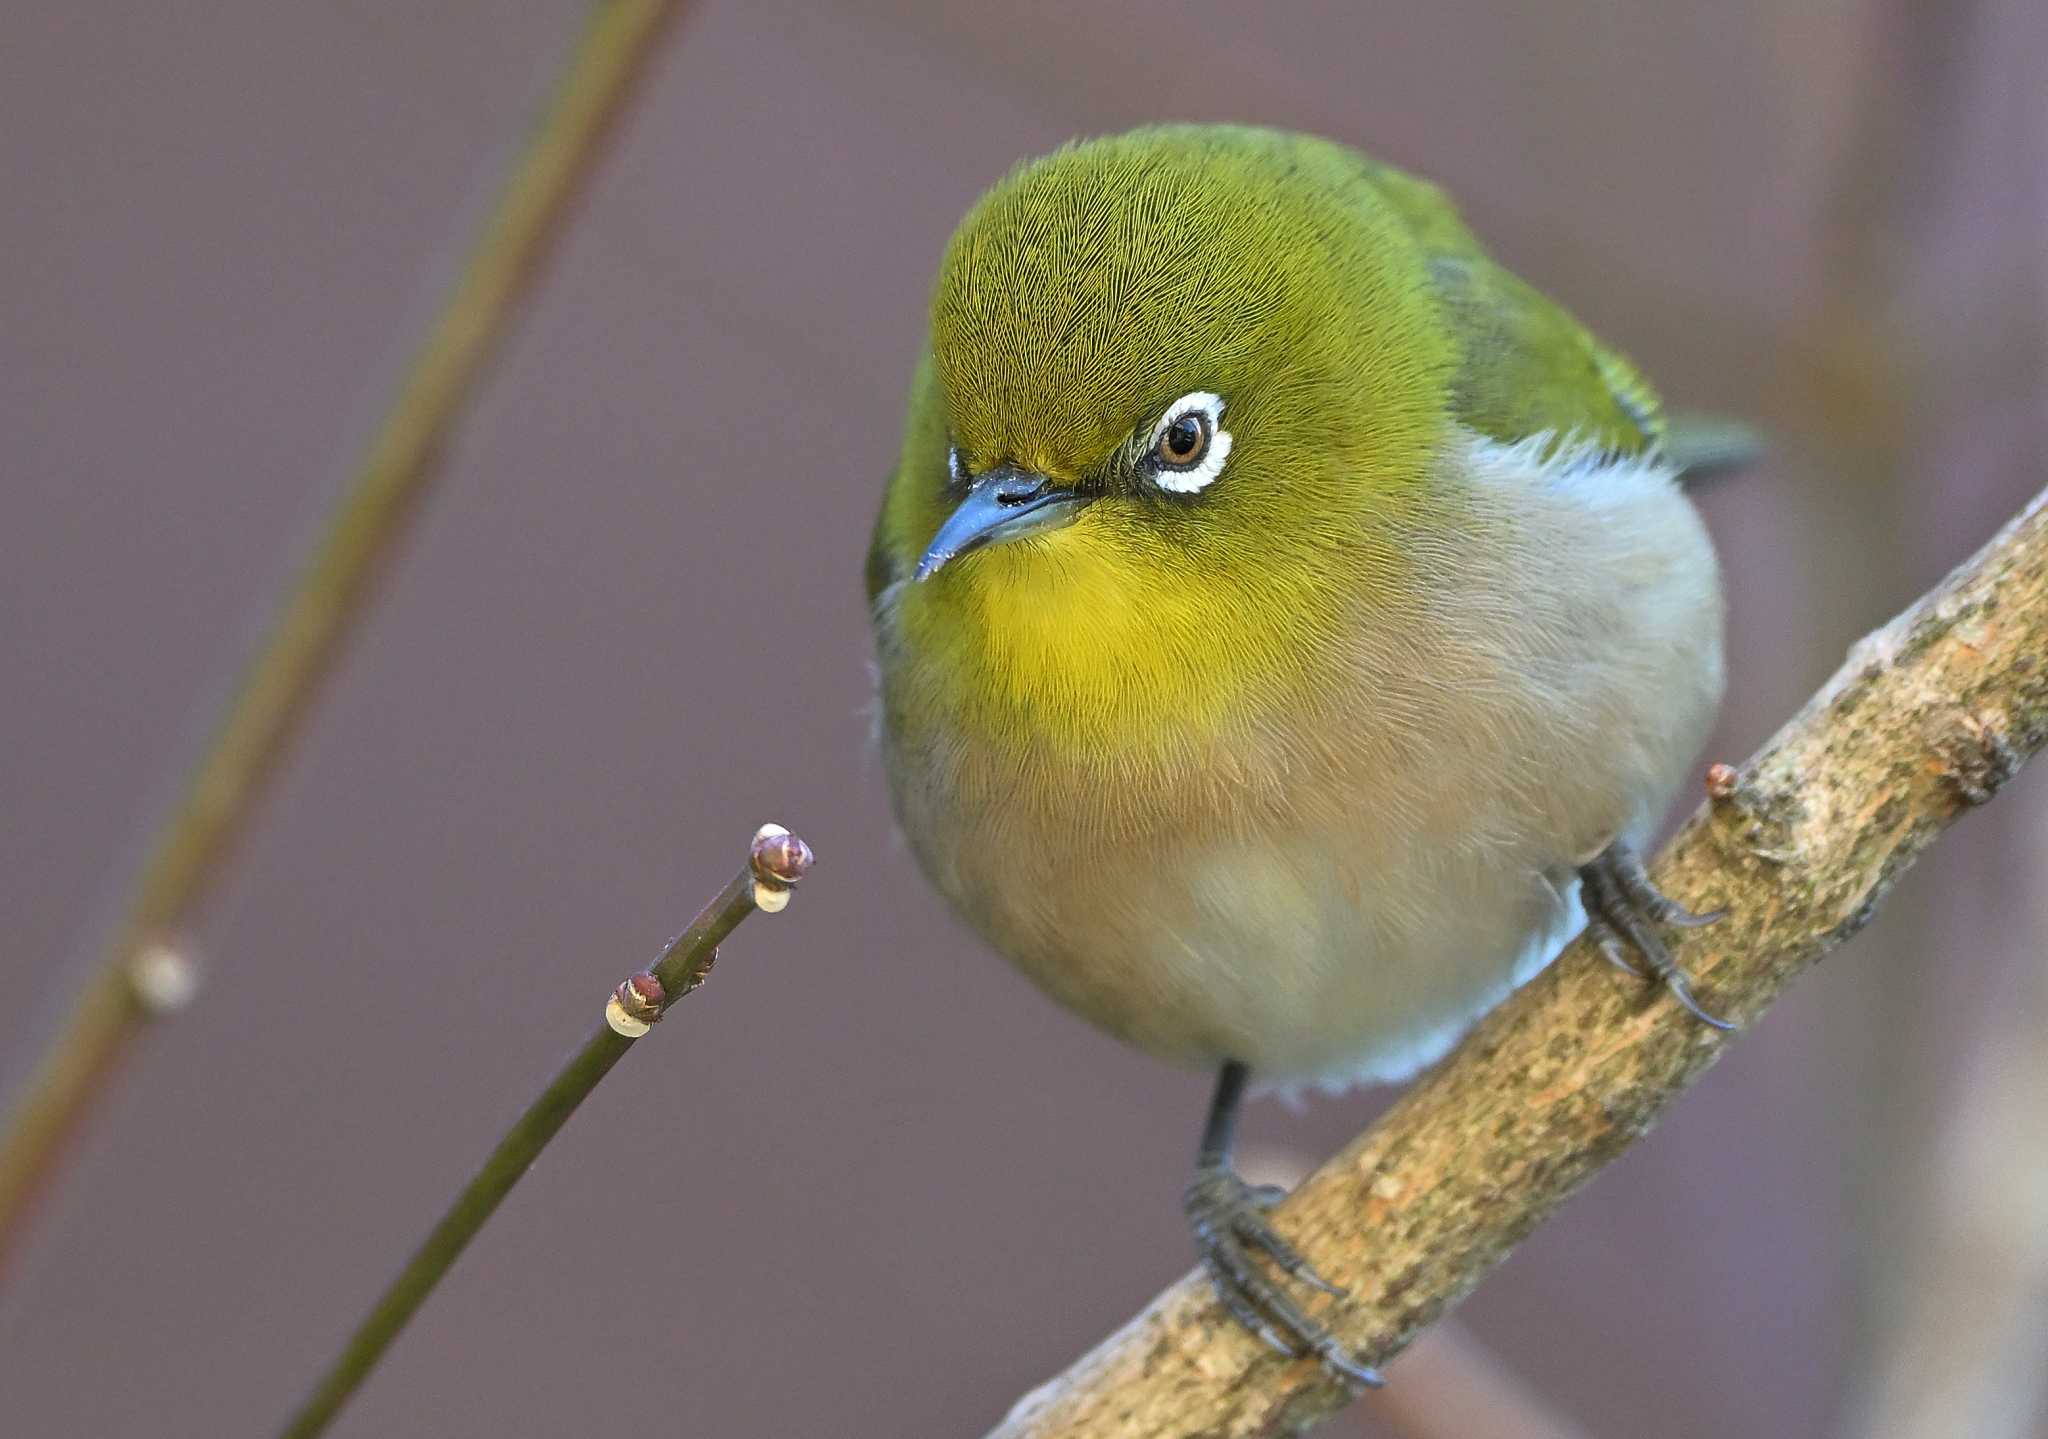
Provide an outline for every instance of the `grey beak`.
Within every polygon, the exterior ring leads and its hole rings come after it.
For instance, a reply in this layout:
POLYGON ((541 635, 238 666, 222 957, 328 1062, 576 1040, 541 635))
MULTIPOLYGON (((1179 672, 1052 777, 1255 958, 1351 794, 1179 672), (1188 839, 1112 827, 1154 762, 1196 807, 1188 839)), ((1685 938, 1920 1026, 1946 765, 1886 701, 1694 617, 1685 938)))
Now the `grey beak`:
POLYGON ((952 560, 975 549, 1039 533, 1071 523, 1091 498, 1037 474, 1006 465, 989 471, 975 479, 965 497, 940 526, 914 573, 915 580, 924 581, 952 560))

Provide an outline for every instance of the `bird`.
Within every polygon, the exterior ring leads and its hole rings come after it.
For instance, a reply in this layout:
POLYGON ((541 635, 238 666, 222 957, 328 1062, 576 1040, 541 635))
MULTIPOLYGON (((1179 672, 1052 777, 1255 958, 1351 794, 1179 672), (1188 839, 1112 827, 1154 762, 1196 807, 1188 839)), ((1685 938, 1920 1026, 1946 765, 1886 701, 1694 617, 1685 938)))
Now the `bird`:
POLYGON ((1749 434, 1732 423, 1682 431, 1630 361, 1489 255, 1438 187, 1330 139, 1252 126, 1164 125, 1075 142, 1018 166, 976 201, 946 245, 865 570, 878 678, 877 728, 895 819, 921 870, 958 915, 1052 999, 1136 1048, 1216 1076, 1182 1208, 1220 1302, 1255 1335, 1358 1386, 1381 1381, 1316 1318, 1307 1291, 1335 1292, 1267 1218, 1275 1194, 1244 1182, 1231 1163, 1238 1110, 1248 1091, 1401 1081, 1432 1061, 1580 929, 1703 1022, 1719 1026, 1674 961, 1663 930, 1712 922, 1663 895, 1646 875, 1640 848, 1703 741, 1724 690, 1723 599, 1715 551, 1682 477, 1747 461, 1749 434))

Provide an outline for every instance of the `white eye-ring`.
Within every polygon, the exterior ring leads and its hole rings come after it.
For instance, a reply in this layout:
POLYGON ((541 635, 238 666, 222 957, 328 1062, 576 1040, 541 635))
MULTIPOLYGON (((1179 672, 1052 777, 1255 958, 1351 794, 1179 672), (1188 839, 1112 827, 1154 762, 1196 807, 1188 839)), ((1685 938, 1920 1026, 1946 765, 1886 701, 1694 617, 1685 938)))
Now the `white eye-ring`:
POLYGON ((1162 489, 1187 496, 1200 492, 1217 478, 1231 450, 1232 436, 1220 426, 1225 403, 1220 396, 1209 392, 1195 392, 1183 396, 1168 407, 1148 437, 1146 462, 1154 482, 1162 489))

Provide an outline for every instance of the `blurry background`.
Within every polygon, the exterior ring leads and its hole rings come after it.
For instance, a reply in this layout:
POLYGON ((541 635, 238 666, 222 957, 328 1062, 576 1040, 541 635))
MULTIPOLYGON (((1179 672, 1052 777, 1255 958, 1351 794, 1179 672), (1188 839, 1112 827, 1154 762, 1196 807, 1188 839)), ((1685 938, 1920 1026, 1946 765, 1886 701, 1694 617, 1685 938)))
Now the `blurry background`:
MULTIPOLYGON (((2048 428, 2048 12, 2034 0, 1276 7, 711 2, 673 33, 370 619, 200 933, 206 990, 141 1048, 47 1203, 0 1303, 0 1430, 43 1437, 265 1433, 298 1395, 459 1182, 626 975, 724 878, 757 822, 785 820, 817 847, 819 867, 787 914, 745 927, 709 987, 604 1086, 507 1204, 336 1429, 354 1436, 644 1433, 975 1435, 1191 1263, 1177 1205, 1208 1082, 1137 1057, 1052 1008, 945 916, 895 839, 867 738, 868 642, 857 575, 940 247, 971 198, 1022 155, 1152 118, 1233 118, 1319 130, 1443 181, 1499 254, 1641 362, 1675 404, 1754 417, 1778 439, 1769 468, 1703 497, 1729 573, 1731 699, 1707 758, 1741 759, 1875 626, 1965 555, 2042 483, 2048 428)), ((0 1085, 16 1085, 97 946, 144 837, 342 483, 581 23, 580 5, 235 4, 10 4, 0 21, 0 1085)), ((1660 1130, 1529 1241, 1459 1312, 1473 1334, 1591 1435, 2048 1434, 2036 1405, 2048 1317, 2040 1234, 2048 791, 2031 775, 1934 851, 1876 925, 1768 1015, 1660 1130), (1914 1405, 1938 1401, 1975 1418, 1912 1429, 1914 1405)), ((1319 1158, 1385 1102, 1372 1095, 1250 1115, 1253 1146, 1319 1158)), ((1388 1434, 1368 1401, 1332 1431, 1388 1434)))

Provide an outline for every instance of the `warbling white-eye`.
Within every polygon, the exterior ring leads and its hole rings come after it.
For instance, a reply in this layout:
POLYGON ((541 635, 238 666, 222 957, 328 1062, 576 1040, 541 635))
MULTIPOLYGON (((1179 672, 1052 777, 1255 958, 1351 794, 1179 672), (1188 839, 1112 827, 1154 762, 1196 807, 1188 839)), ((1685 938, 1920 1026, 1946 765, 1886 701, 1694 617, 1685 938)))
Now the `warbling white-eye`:
POLYGON ((1229 1164, 1235 1113, 1247 1083, 1336 1085, 1409 1076, 1589 923, 1704 1020, 1657 927, 1704 922, 1655 891, 1634 851, 1701 742, 1722 692, 1722 603, 1714 551, 1678 480, 1690 459, 1645 381, 1556 304, 1490 259, 1439 190, 1349 149, 1307 136, 1237 127, 1159 127, 1073 145, 1019 168, 976 203, 945 250, 897 467, 874 531, 866 578, 880 668, 882 742, 899 824, 931 882, 990 943, 1058 1001, 1137 1047, 1219 1073, 1185 1209, 1221 1298, 1252 1330, 1357 1382, 1376 1382, 1300 1305, 1291 1285, 1322 1286, 1229 1164))

